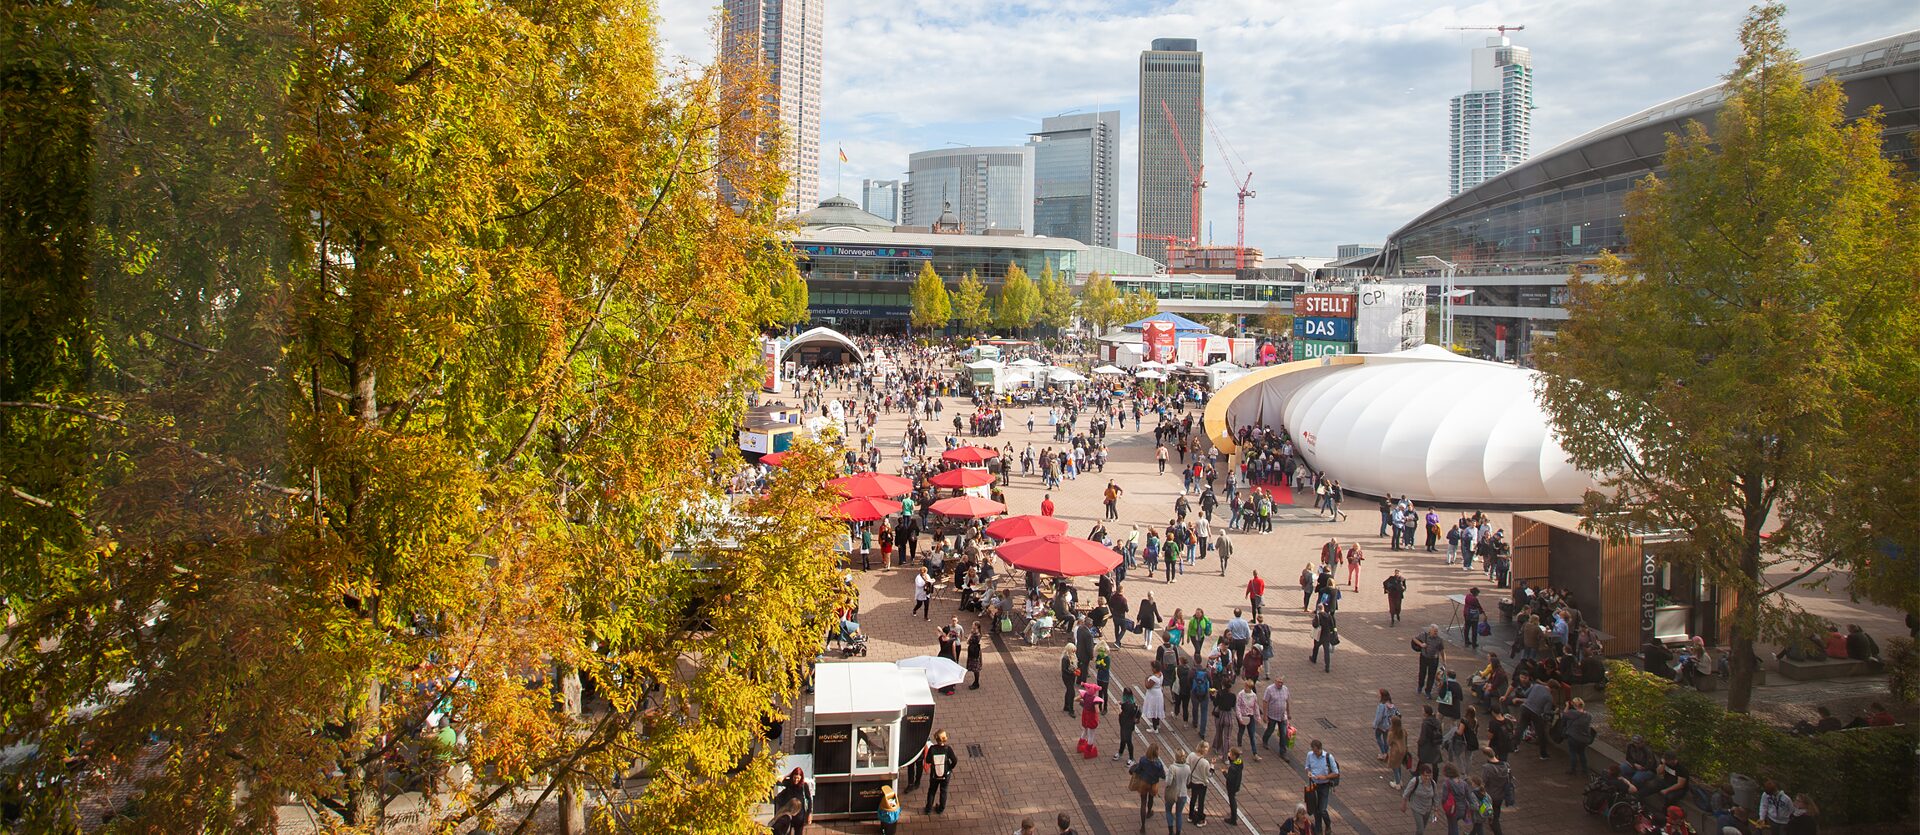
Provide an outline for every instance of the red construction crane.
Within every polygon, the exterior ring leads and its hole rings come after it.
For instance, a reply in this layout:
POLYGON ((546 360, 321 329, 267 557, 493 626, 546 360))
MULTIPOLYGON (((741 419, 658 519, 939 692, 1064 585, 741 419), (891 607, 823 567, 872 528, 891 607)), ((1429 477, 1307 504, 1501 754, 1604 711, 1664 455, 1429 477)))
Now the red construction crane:
POLYGON ((1188 244, 1197 247, 1200 240, 1202 191, 1206 185, 1201 173, 1204 169, 1204 160, 1200 167, 1196 168, 1181 135, 1179 126, 1166 102, 1162 98, 1160 105, 1163 115, 1169 126, 1190 176, 1191 188, 1191 228, 1188 244))
POLYGON ((1206 126, 1211 133, 1220 151, 1223 162, 1228 168, 1237 193, 1238 211, 1238 220, 1235 257, 1237 270, 1245 268, 1245 236, 1246 200, 1257 195, 1249 186, 1252 172, 1240 173, 1244 163, 1231 148, 1214 121, 1203 113, 1206 126))

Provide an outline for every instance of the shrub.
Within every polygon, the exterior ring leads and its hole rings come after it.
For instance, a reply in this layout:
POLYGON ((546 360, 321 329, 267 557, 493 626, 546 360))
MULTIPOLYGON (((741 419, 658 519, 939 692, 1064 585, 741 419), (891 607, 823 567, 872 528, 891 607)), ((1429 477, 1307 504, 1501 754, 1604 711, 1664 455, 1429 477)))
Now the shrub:
POLYGON ((1793 793, 1807 792, 1821 803, 1824 819, 1832 823, 1867 823, 1913 819, 1920 814, 1911 787, 1920 776, 1914 753, 1920 740, 1912 726, 1855 729, 1807 737, 1793 736, 1745 714, 1728 713, 1707 697, 1617 661, 1611 665, 1607 702, 1613 728, 1623 734, 1643 734, 1656 749, 1675 749, 1698 778, 1716 784, 1725 782, 1728 774, 1740 772, 1757 780, 1774 779, 1793 793))
POLYGON ((1887 640, 1881 655, 1888 675, 1888 685, 1890 693, 1894 698, 1906 703, 1920 702, 1920 647, 1910 638, 1901 637, 1887 640))

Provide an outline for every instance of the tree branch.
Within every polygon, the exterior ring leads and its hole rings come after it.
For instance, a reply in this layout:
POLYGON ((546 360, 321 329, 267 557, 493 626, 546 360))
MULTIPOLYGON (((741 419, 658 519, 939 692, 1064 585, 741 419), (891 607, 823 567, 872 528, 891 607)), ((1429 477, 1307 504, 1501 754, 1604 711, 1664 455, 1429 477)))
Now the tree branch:
POLYGON ((1835 554, 1823 558, 1810 565, 1804 570, 1800 572, 1793 577, 1760 592, 1756 597, 1767 597, 1797 583, 1822 568, 1832 563, 1837 559, 1839 555, 1835 554))

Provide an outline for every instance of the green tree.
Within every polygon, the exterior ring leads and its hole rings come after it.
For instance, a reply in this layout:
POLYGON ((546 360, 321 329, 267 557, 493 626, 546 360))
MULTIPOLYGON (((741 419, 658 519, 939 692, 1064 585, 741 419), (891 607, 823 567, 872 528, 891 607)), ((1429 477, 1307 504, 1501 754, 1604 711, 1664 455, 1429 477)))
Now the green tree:
POLYGON ((923 263, 911 292, 912 305, 911 322, 914 327, 936 329, 946 326, 954 317, 949 294, 942 279, 934 270, 929 260, 923 263))
POLYGON ((1043 271, 1037 286, 1040 303, 1038 318, 1040 322, 1058 331, 1064 330, 1072 325, 1077 312, 1078 302, 1067 282, 1058 276, 1049 264, 1043 271))
POLYGON ((1091 273, 1081 290, 1080 310, 1082 316, 1093 325, 1096 335, 1103 333, 1116 323, 1120 294, 1111 280, 1100 273, 1091 273))
POLYGON ((1260 325, 1270 336, 1279 337, 1291 336, 1294 316, 1286 311, 1277 303, 1272 303, 1261 313, 1259 319, 1260 325))
POLYGON ((978 277, 976 271, 968 270, 950 299, 954 317, 970 333, 975 333, 992 321, 993 315, 985 285, 978 277))
MULTIPOLYGON (((1776 4, 1755 9, 1741 30, 1742 48, 1712 135, 1698 122, 1669 138, 1664 174, 1644 179, 1627 201, 1630 255, 1602 259, 1603 280, 1571 281, 1570 320, 1540 356, 1543 406, 1576 465, 1601 475, 1610 492, 1587 497, 1587 524, 1611 536, 1662 530, 1685 531, 1684 539, 1662 552, 1719 585, 1734 601, 1729 709, 1745 712, 1750 701, 1756 639, 1781 640, 1807 624, 1781 592, 1828 567, 1862 570, 1879 560, 1875 541, 1913 541, 1914 517, 1848 509, 1848 501, 1892 499, 1912 509, 1911 466, 1860 466, 1862 437, 1893 440, 1869 423, 1884 414, 1898 430, 1914 427, 1912 399, 1899 407, 1887 373, 1915 370, 1914 307, 1920 273, 1920 220, 1914 189, 1881 154, 1877 112, 1847 123, 1841 91, 1832 79, 1806 86, 1781 24, 1784 8, 1776 4)), ((1911 543, 1904 559, 1903 604, 1914 611, 1911 543)), ((1865 453, 1878 457, 1908 441, 1865 453)))
POLYGON ((1041 297, 1037 287, 1024 270, 1016 264, 1010 264, 993 309, 993 324, 1007 333, 1014 333, 1033 324, 1040 312, 1041 297))
POLYGON ((797 274, 776 278, 774 286, 774 298, 778 301, 772 317, 773 321, 786 325, 796 325, 805 323, 811 318, 809 289, 805 279, 797 274))
MULTIPOLYGON (((23 5, 7 12, 0 188, 32 217, 0 232, 5 397, 0 408, 0 569, 12 624, 0 649, 0 749, 24 742, 83 757, 109 779, 137 780, 145 798, 129 831, 269 830, 283 794, 361 831, 376 830, 395 789, 385 766, 437 711, 465 729, 468 743, 451 755, 482 777, 427 810, 423 829, 522 821, 559 801, 561 828, 580 832, 582 790, 638 760, 654 774, 647 794, 608 815, 633 832, 753 832, 749 809, 774 775, 759 729, 796 695, 836 599, 825 450, 804 450, 768 498, 721 515, 711 453, 724 469, 757 368, 758 333, 805 308, 777 212, 784 187, 763 72, 741 61, 667 74, 650 8, 612 0, 448 6, 419 0, 206 4, 132 2, 23 5), (611 707, 585 716, 578 696, 585 677, 611 707), (721 203, 713 172, 724 175, 736 205, 721 203)), ((52 787, 28 796, 24 831, 65 831, 84 790, 57 755, 30 759, 19 778, 52 787)))
POLYGON ((1121 297, 1117 306, 1115 320, 1120 323, 1130 323, 1157 314, 1159 310, 1159 301, 1157 297, 1142 287, 1129 292, 1121 297))

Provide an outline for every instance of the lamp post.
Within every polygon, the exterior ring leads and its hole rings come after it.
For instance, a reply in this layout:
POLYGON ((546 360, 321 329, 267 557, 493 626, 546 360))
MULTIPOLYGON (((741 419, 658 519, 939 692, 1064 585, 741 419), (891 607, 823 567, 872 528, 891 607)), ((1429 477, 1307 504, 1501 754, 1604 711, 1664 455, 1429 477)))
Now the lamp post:
POLYGON ((1457 264, 1431 255, 1421 255, 1416 259, 1426 265, 1439 268, 1442 272, 1443 282, 1441 313, 1441 328, 1443 345, 1450 351, 1453 347, 1453 281, 1457 268, 1457 264))

